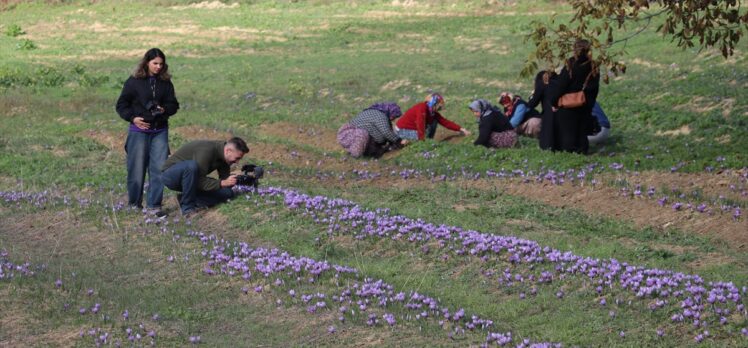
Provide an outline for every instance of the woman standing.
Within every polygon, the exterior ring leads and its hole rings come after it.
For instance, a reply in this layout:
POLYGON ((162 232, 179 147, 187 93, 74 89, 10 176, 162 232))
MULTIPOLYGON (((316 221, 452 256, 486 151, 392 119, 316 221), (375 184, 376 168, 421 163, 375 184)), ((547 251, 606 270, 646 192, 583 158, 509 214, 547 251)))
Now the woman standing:
POLYGON ((125 83, 116 105, 116 110, 120 117, 129 123, 128 134, 125 146, 126 153, 128 202, 130 207, 142 209, 143 193, 145 177, 147 170, 149 179, 146 207, 150 212, 158 216, 166 215, 161 211, 163 192, 160 169, 169 155, 168 136, 168 120, 179 108, 164 53, 159 48, 153 48, 147 51, 125 83))
POLYGON ((468 107, 479 121, 479 131, 478 136, 473 145, 481 145, 486 147, 507 148, 515 146, 517 142, 517 134, 507 118, 503 113, 484 99, 477 99, 470 103, 468 107))
POLYGON ((397 122, 398 134, 401 138, 411 140, 423 140, 426 138, 433 138, 435 134, 437 123, 448 129, 462 133, 464 135, 470 135, 469 131, 457 124, 447 119, 438 112, 444 105, 444 100, 442 96, 436 92, 427 96, 425 101, 417 104, 408 109, 403 116, 397 122))
POLYGON ((538 139, 539 139, 539 147, 544 150, 552 149, 557 150, 553 148, 554 144, 554 136, 553 132, 554 128, 554 115, 555 111, 552 105, 552 97, 551 92, 555 87, 555 83, 558 76, 553 70, 540 71, 536 76, 534 84, 534 90, 528 102, 528 108, 533 109, 540 104, 542 108, 540 127, 538 139))
POLYGON ((585 96, 585 103, 581 106, 572 108, 560 107, 555 115, 554 124, 554 140, 559 150, 586 154, 589 147, 587 136, 588 132, 591 128, 590 119, 592 108, 595 103, 599 88, 599 74, 591 59, 590 46, 589 41, 580 39, 574 43, 574 56, 568 59, 558 78, 557 87, 552 100, 553 106, 558 106, 558 99, 565 94, 583 91, 585 96))

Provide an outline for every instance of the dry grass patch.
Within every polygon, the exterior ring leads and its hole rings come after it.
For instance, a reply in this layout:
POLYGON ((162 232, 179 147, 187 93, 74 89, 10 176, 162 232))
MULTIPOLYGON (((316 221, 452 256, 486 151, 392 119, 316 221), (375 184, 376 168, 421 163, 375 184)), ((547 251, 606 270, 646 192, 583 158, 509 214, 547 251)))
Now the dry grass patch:
POLYGON ((326 128, 322 128, 317 125, 311 125, 286 122, 278 122, 270 124, 264 124, 257 128, 259 132, 265 134, 282 139, 291 140, 298 143, 310 146, 327 151, 340 151, 341 149, 337 143, 337 138, 336 131, 326 128))
POLYGON ((692 111, 700 113, 707 113, 716 110, 721 110, 722 116, 726 118, 730 117, 736 102, 735 98, 710 99, 700 96, 694 96, 688 103, 675 106, 673 110, 683 110, 692 111))
MULTIPOLYGON (((633 199, 620 196, 619 190, 615 188, 580 188, 566 185, 562 186, 547 184, 515 184, 508 181, 502 183, 507 193, 528 198, 546 204, 557 207, 578 209, 593 216, 597 215, 632 222, 639 227, 651 226, 663 230, 670 228, 678 228, 685 231, 689 231, 729 242, 731 247, 738 249, 744 248, 748 242, 748 236, 744 233, 748 228, 748 218, 735 222, 729 214, 717 214, 711 215, 685 211, 676 211, 666 208, 656 207, 656 201, 649 199, 633 199)), ((475 182, 471 186, 482 186, 481 182, 475 182)))
POLYGON ((97 129, 90 129, 77 134, 82 137, 91 139, 109 149, 109 151, 116 152, 120 152, 124 153, 124 147, 126 139, 126 133, 122 132, 115 132, 97 129))
POLYGON ((704 201, 720 196, 738 201, 745 201, 746 199, 737 188, 746 184, 744 177, 746 169, 739 170, 727 170, 710 173, 671 173, 652 171, 646 171, 631 175, 622 176, 613 174, 604 176, 604 180, 612 180, 624 178, 632 185, 640 184, 644 188, 651 186, 658 189, 663 188, 667 189, 673 187, 677 188, 683 192, 705 192, 709 196, 703 197, 704 201))
POLYGON ((496 96, 490 97, 494 100, 500 91, 508 91, 526 98, 529 97, 531 87, 524 83, 516 82, 510 82, 498 80, 495 79, 491 80, 484 78, 474 78, 472 82, 477 85, 496 88, 498 89, 496 96), (526 95, 522 94, 526 92, 526 95))
POLYGON ((412 82, 410 80, 406 79, 402 79, 398 80, 394 80, 387 83, 380 88, 380 91, 384 91, 400 89, 401 88, 410 86, 412 82))
POLYGON ((65 347, 74 346, 83 327, 75 327, 67 325, 53 328, 46 328, 47 325, 37 318, 27 310, 28 304, 23 299, 34 295, 29 294, 19 294, 18 291, 29 293, 17 287, 12 293, 10 287, 0 288, 0 298, 4 299, 0 303, 0 311, 3 313, 0 316, 0 346, 5 347, 21 347, 54 346, 65 347))
POLYGON ((239 8, 240 4, 235 2, 230 4, 227 4, 220 1, 202 1, 204 2, 194 3, 189 5, 179 6, 172 6, 171 9, 179 10, 194 9, 212 10, 219 9, 232 9, 239 8))
POLYGON ((691 133, 691 129, 689 125, 684 125, 680 127, 681 128, 671 130, 663 131, 659 130, 654 134, 657 136, 673 136, 684 135, 688 135, 691 133))
POLYGON ((498 55, 506 55, 510 53, 509 48, 505 45, 493 42, 487 41, 485 39, 477 38, 473 38, 461 36, 454 37, 456 43, 460 44, 463 48, 469 52, 475 52, 480 51, 491 54, 498 55))
POLYGON ((170 131, 189 141, 196 140, 228 140, 234 136, 232 133, 224 131, 220 131, 212 128, 208 128, 195 125, 190 126, 183 126, 172 129, 170 131))
POLYGON ((631 61, 631 64, 637 65, 660 70, 665 70, 668 66, 665 65, 660 63, 648 61, 640 58, 636 58, 631 61))

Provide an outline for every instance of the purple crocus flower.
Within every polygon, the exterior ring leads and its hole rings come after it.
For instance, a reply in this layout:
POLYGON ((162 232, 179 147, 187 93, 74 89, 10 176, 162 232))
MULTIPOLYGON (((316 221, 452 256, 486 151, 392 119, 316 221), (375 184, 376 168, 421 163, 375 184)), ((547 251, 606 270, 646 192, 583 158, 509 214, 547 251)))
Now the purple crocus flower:
POLYGON ((658 204, 661 206, 663 206, 667 203, 668 199, 667 196, 665 196, 663 197, 658 200, 658 204))

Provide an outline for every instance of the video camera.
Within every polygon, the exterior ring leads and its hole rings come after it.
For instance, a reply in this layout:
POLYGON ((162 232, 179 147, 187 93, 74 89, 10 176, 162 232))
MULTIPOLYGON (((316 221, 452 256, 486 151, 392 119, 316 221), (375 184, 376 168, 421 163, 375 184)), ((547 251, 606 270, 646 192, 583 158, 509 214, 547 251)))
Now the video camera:
POLYGON ((264 173, 263 167, 252 164, 247 164, 242 166, 241 171, 242 169, 243 174, 236 176, 236 181, 237 185, 250 186, 254 187, 256 191, 259 179, 263 177, 264 173))

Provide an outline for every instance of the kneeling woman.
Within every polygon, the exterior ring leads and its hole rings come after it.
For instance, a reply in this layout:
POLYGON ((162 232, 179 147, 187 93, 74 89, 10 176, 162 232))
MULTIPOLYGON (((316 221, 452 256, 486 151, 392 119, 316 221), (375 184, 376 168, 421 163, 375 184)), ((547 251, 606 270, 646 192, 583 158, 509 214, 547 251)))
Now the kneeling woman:
POLYGON ((478 99, 469 104, 469 108, 477 118, 479 123, 479 133, 474 145, 481 145, 486 147, 505 148, 514 147, 517 143, 517 134, 508 120, 500 110, 492 105, 486 99, 478 99))
POLYGON ((408 109, 401 119, 397 121, 398 135, 402 138, 412 140, 423 140, 426 138, 433 138, 436 131, 437 123, 453 131, 459 132, 464 135, 470 135, 469 131, 457 124, 447 119, 438 112, 444 105, 444 99, 439 93, 432 93, 426 97, 426 101, 416 104, 408 109))
POLYGON ((381 156, 390 149, 397 148, 406 145, 409 141, 401 139, 393 130, 391 122, 402 115, 400 107, 394 103, 378 103, 372 105, 358 114, 355 118, 341 127, 337 134, 337 141, 346 151, 354 157, 367 156, 377 158, 381 156))

